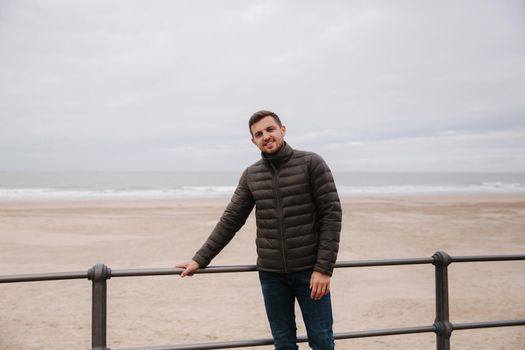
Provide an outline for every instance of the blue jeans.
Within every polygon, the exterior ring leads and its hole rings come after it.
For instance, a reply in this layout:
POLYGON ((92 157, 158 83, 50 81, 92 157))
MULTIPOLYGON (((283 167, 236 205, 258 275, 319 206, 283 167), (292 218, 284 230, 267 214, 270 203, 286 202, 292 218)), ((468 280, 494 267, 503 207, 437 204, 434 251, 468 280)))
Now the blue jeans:
POLYGON ((267 314, 276 350, 298 350, 297 342, 295 316, 295 299, 299 303, 306 328, 310 347, 315 350, 334 350, 334 343, 332 327, 333 323, 330 293, 319 300, 310 299, 310 280, 313 269, 304 271, 285 274, 273 273, 260 271, 259 275, 267 314))

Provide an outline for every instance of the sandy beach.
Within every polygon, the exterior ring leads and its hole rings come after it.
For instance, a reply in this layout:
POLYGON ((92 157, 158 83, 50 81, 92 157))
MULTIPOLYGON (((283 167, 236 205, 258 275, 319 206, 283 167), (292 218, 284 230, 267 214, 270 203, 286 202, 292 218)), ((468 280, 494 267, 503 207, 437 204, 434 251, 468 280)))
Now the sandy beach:
MULTIPOLYGON (((189 259, 210 233, 226 205, 227 199, 120 200, 0 202, 0 275, 47 272, 84 271, 101 261, 114 269, 158 267, 173 267, 176 262, 189 259)), ((343 198, 343 228, 339 260, 427 257, 442 249, 452 255, 525 254, 525 197, 521 195, 471 195, 467 196, 416 196, 343 198)), ((174 276, 112 279, 108 281, 108 347, 119 348, 270 337, 257 275, 253 272, 232 274, 206 274, 184 279, 174 276)), ((332 284, 335 332, 408 326, 431 325, 434 321, 434 271, 431 265, 336 269, 332 284)), ((0 292, 0 349, 89 349, 91 344, 91 283, 87 280, 1 284, 0 292)), ((449 269, 451 322, 468 322, 525 318, 525 262, 452 264, 449 269)), ((452 349, 525 350, 525 327, 508 327, 454 332, 451 339, 452 349)), ((336 341, 337 349, 435 349, 435 334, 423 334, 336 341)), ((211 265, 255 264, 255 226, 253 213, 246 225, 220 255, 211 265)), ((298 334, 305 334, 304 326, 298 316, 298 334)))

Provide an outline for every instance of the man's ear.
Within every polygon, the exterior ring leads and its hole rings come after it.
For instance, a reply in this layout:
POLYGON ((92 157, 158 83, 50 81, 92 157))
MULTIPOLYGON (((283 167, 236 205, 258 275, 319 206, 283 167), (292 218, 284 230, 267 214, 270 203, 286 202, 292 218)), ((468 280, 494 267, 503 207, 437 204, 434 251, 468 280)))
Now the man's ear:
POLYGON ((285 136, 286 132, 286 127, 287 126, 283 125, 282 124, 281 129, 283 136, 285 136))
POLYGON ((251 138, 251 142, 255 145, 257 145, 253 137, 251 138))

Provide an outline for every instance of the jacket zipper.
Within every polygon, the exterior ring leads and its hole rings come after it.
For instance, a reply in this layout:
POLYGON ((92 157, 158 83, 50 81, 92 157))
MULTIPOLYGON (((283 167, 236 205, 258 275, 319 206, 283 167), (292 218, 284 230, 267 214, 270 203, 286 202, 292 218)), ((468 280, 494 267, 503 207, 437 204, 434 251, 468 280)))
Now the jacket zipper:
POLYGON ((278 179, 279 177, 280 168, 277 168, 273 163, 271 164, 273 171, 273 185, 277 202, 277 214, 279 226, 279 231, 281 240, 282 248, 281 250, 284 273, 288 273, 286 258, 286 246, 284 234, 283 222, 282 201, 278 179))

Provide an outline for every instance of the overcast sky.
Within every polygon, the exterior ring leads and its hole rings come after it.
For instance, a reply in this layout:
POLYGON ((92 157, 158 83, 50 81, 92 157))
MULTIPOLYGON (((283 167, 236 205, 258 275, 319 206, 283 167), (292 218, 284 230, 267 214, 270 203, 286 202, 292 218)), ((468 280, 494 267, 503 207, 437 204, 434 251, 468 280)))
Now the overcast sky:
POLYGON ((304 1, 217 1, 107 1, 38 1, 0 0, 0 171, 114 170, 204 170, 241 171, 261 156, 251 143, 246 120, 258 109, 270 109, 280 115, 287 128, 286 140, 294 148, 314 151, 322 155, 334 171, 525 171, 525 1, 304 1))

